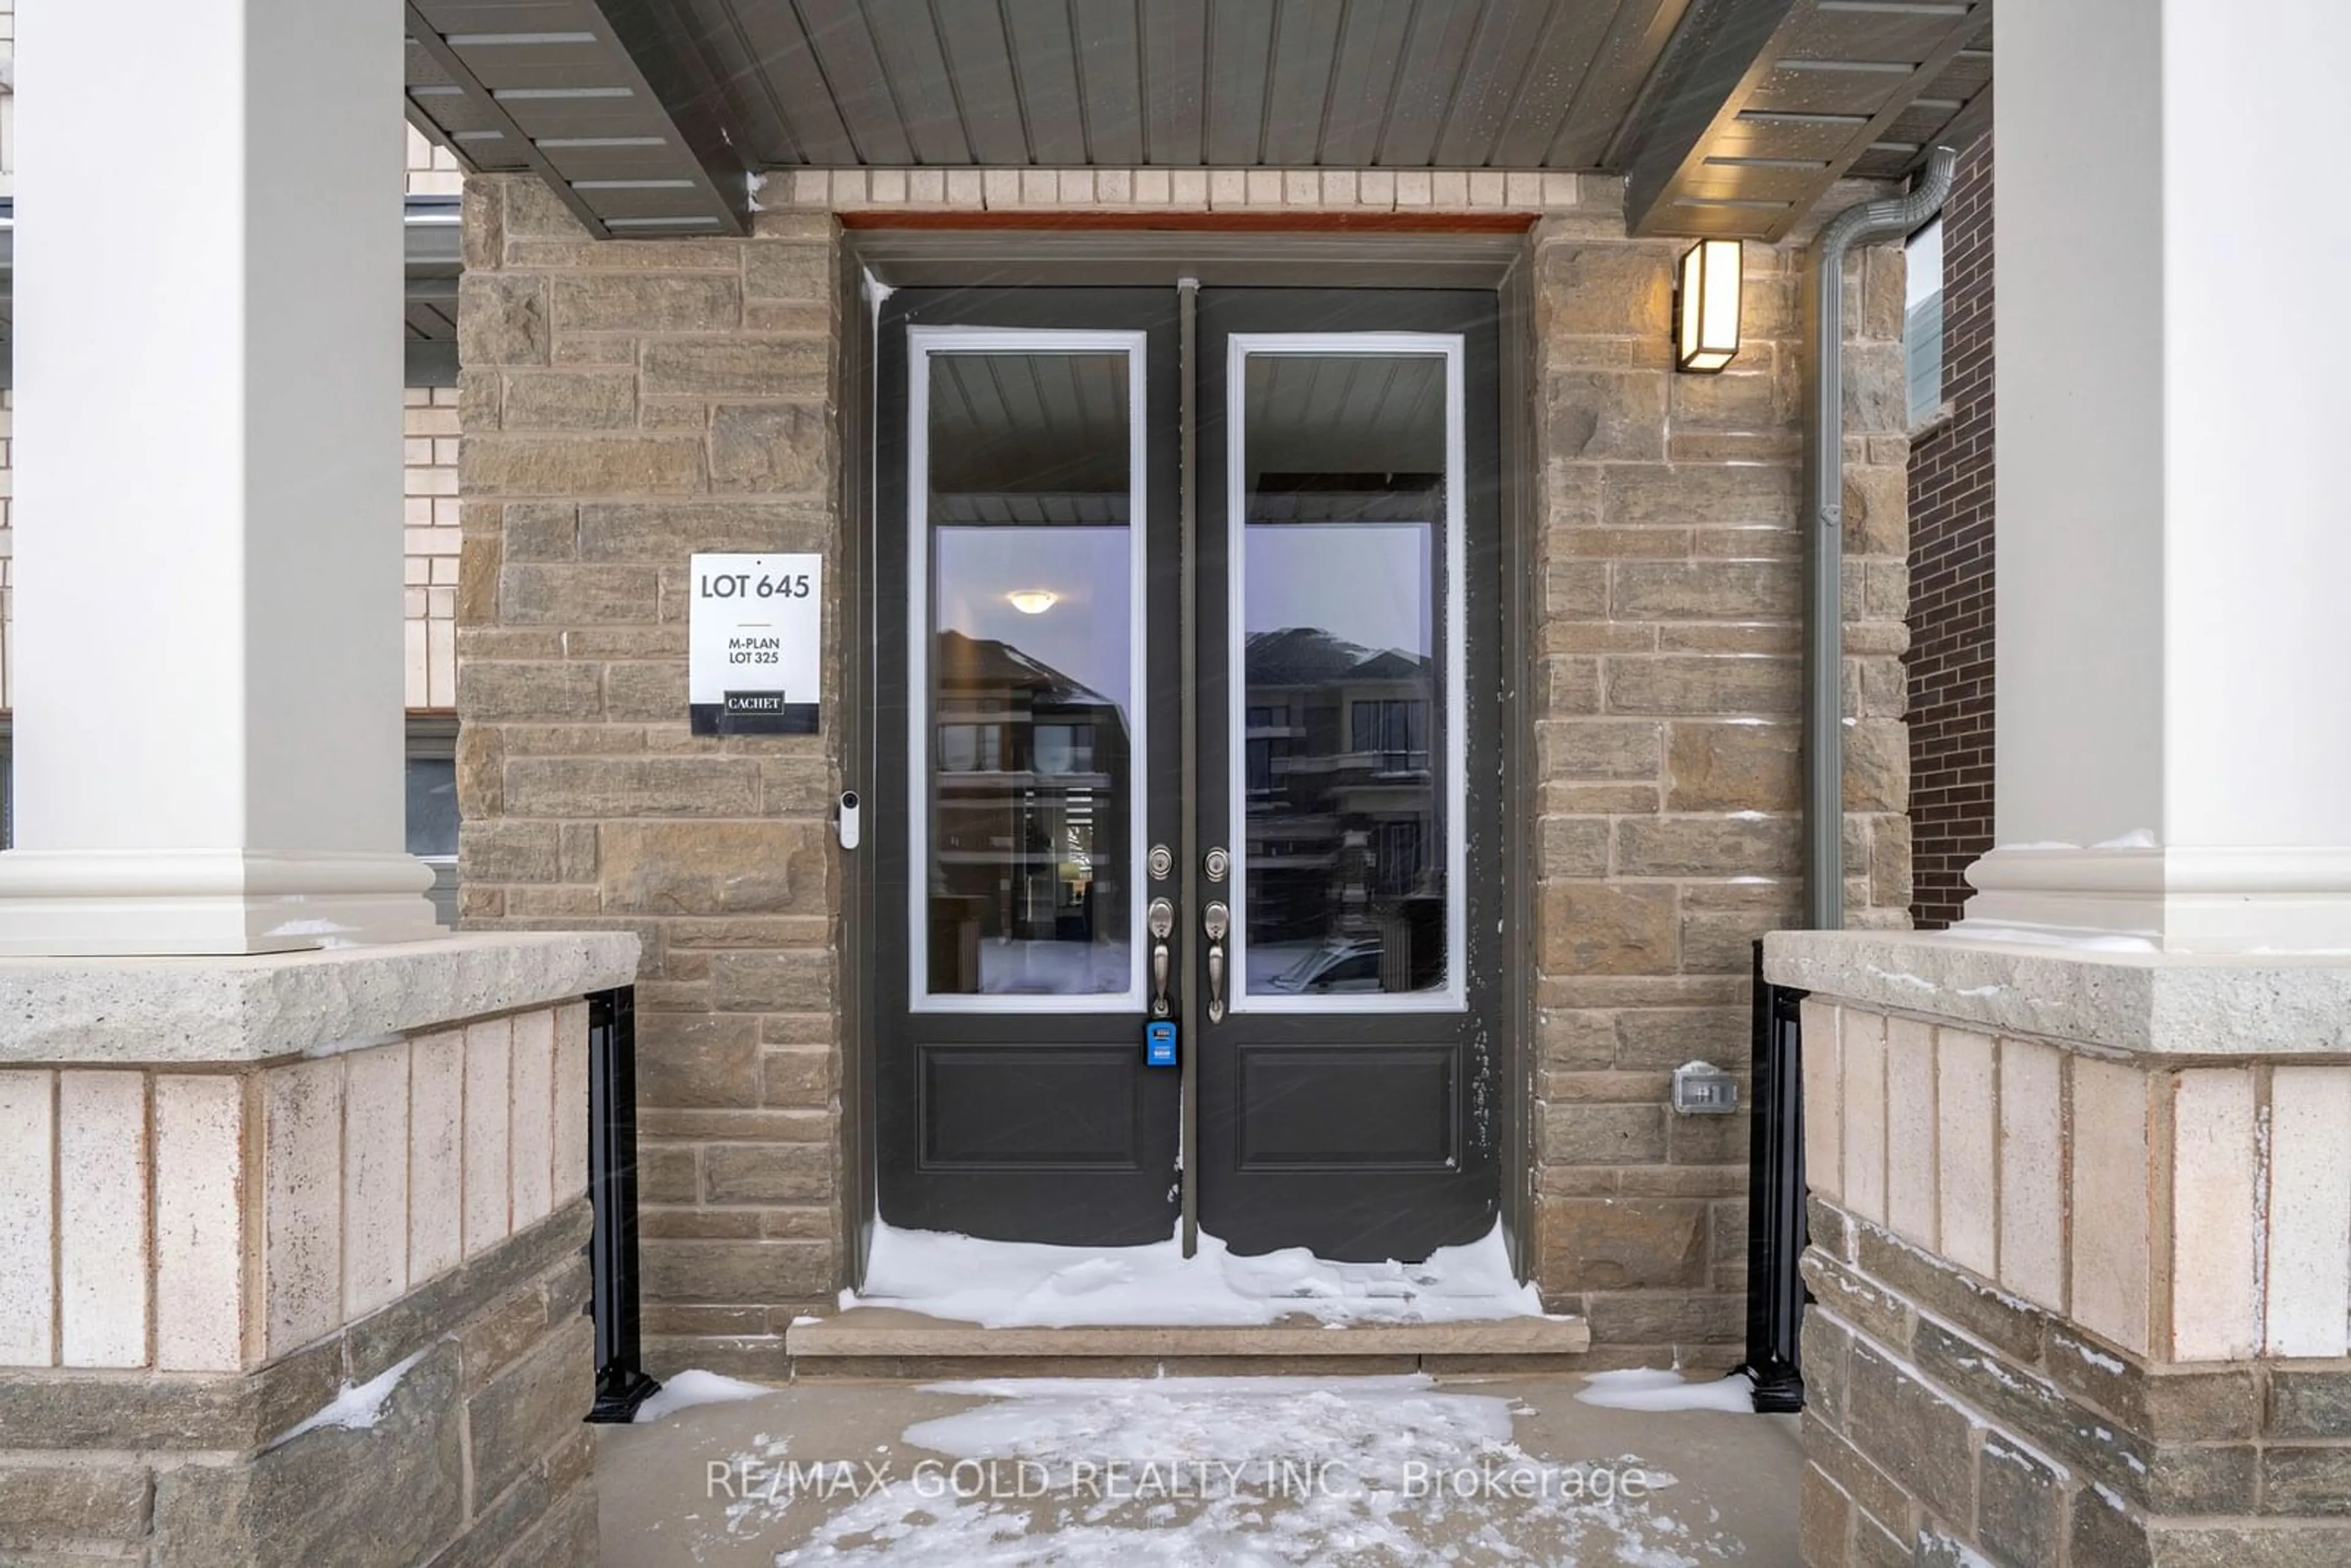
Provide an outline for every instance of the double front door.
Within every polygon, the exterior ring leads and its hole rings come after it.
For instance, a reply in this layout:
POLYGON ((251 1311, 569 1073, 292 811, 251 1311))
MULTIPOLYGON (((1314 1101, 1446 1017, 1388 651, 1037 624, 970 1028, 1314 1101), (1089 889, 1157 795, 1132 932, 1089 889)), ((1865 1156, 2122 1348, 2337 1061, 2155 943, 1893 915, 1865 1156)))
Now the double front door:
POLYGON ((1087 1246, 1165 1240, 1186 1220, 1246 1254, 1302 1245, 1333 1260, 1417 1259, 1489 1229, 1498 1203, 1497 988, 1507 867, 1499 862, 1495 297, 1443 291, 1198 290, 1061 288, 896 291, 879 314, 873 768, 865 830, 879 1212, 891 1226, 1087 1246))

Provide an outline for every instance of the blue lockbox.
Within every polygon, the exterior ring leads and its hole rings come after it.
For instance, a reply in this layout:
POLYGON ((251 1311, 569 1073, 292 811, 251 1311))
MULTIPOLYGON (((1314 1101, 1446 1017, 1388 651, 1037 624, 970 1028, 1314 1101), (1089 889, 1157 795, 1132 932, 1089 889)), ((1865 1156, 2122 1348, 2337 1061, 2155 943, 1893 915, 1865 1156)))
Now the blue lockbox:
POLYGON ((1150 1067, 1174 1067, 1177 1065, 1176 1042, 1176 1025, 1171 1020, 1150 1021, 1146 1029, 1145 1064, 1150 1067))

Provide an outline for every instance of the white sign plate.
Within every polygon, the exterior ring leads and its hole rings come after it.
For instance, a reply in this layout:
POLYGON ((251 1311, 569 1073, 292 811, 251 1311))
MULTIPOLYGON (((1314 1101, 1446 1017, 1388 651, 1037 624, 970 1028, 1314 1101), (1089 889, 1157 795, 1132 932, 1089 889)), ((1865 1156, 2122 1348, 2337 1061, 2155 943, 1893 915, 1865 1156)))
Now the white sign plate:
POLYGON ((689 693, 691 730, 696 735, 818 733, 822 615, 821 556, 815 554, 696 554, 690 557, 689 693))

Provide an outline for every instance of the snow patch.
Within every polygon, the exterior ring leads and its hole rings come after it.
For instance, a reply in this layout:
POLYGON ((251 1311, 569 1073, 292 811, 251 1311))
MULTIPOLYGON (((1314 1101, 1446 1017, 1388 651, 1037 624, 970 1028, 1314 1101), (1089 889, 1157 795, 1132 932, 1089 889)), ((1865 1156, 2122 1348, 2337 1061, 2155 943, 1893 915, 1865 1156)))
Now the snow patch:
MULTIPOLYGON (((911 1426, 885 1463, 899 1481, 865 1490, 817 1521, 803 1543, 778 1554, 777 1568, 828 1563, 953 1565, 956 1568, 1285 1568, 1291 1564, 1613 1563, 1645 1568, 1697 1568, 1743 1554, 1743 1543, 1656 1509, 1651 1498, 1676 1479, 1633 1457, 1555 1462, 1532 1458, 1512 1442, 1513 1405, 1502 1397, 1441 1390, 1426 1375, 1341 1378, 1017 1379, 933 1385, 923 1392, 977 1398, 984 1404, 911 1426), (1544 1479, 1530 1490, 1475 1496, 1413 1483, 1413 1475, 1498 1473, 1544 1479), (919 1463, 971 1484, 913 1484, 919 1463), (990 1479, 1022 1480, 1025 1495, 1009 1495, 990 1479)), ((831 1461, 801 1461, 798 1471, 738 1454, 738 1474, 785 1476, 784 1484, 742 1494, 726 1507, 726 1529, 739 1540, 807 1499, 839 1496, 823 1486, 831 1461)))
POLYGON ((410 1370, 427 1354, 421 1350, 366 1383, 355 1385, 345 1383, 336 1399, 274 1440, 268 1447, 276 1448, 316 1428, 335 1427, 354 1430, 371 1430, 378 1424, 388 1399, 410 1370))
POLYGON ((1203 1231, 1196 1256, 1186 1260, 1178 1239, 1128 1248, 1087 1248, 985 1240, 951 1233, 900 1229, 876 1222, 864 1290, 841 1293, 843 1310, 860 1304, 896 1307, 990 1328, 1098 1326, 1261 1326, 1301 1314, 1329 1323, 1423 1323, 1487 1321, 1543 1314, 1536 1288, 1516 1280, 1499 1223, 1479 1241, 1437 1249, 1425 1263, 1346 1263, 1322 1260, 1302 1247, 1245 1258, 1203 1231))
POLYGON ((2158 847, 2158 839, 2152 830, 2142 828, 2133 830, 2109 839, 2095 842, 2088 847, 2093 850, 2121 850, 2151 849, 2158 847))
POLYGON ((1573 1396, 1578 1402, 1603 1407, 1646 1412, 1710 1410, 1751 1415, 1753 1383, 1742 1372, 1709 1381, 1687 1381, 1676 1371, 1657 1369, 1628 1369, 1588 1375, 1585 1386, 1573 1396))
POLYGON ((697 1369, 687 1369, 664 1381, 661 1388, 639 1406, 633 1417, 634 1425, 655 1422, 675 1412, 698 1406, 747 1400, 776 1392, 773 1388, 697 1369))

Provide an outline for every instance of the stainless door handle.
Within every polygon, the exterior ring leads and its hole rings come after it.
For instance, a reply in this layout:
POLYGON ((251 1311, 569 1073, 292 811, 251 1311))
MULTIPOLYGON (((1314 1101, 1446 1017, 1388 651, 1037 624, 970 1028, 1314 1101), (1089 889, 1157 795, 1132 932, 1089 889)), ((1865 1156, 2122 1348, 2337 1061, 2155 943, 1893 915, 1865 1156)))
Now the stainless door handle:
POLYGON ((1220 1022, 1225 1013, 1225 956, 1224 939, 1229 930, 1229 911, 1225 904, 1218 900, 1207 905, 1203 917, 1203 928, 1209 941, 1207 961, 1209 991, 1207 1010, 1207 1020, 1212 1023, 1220 1022))
POLYGON ((1153 992, 1150 1009, 1154 1017, 1165 1018, 1170 1011, 1168 988, 1171 962, 1168 940, 1175 925, 1174 907, 1168 899, 1162 897, 1152 901, 1147 910, 1147 923, 1154 940, 1152 954, 1153 992))

